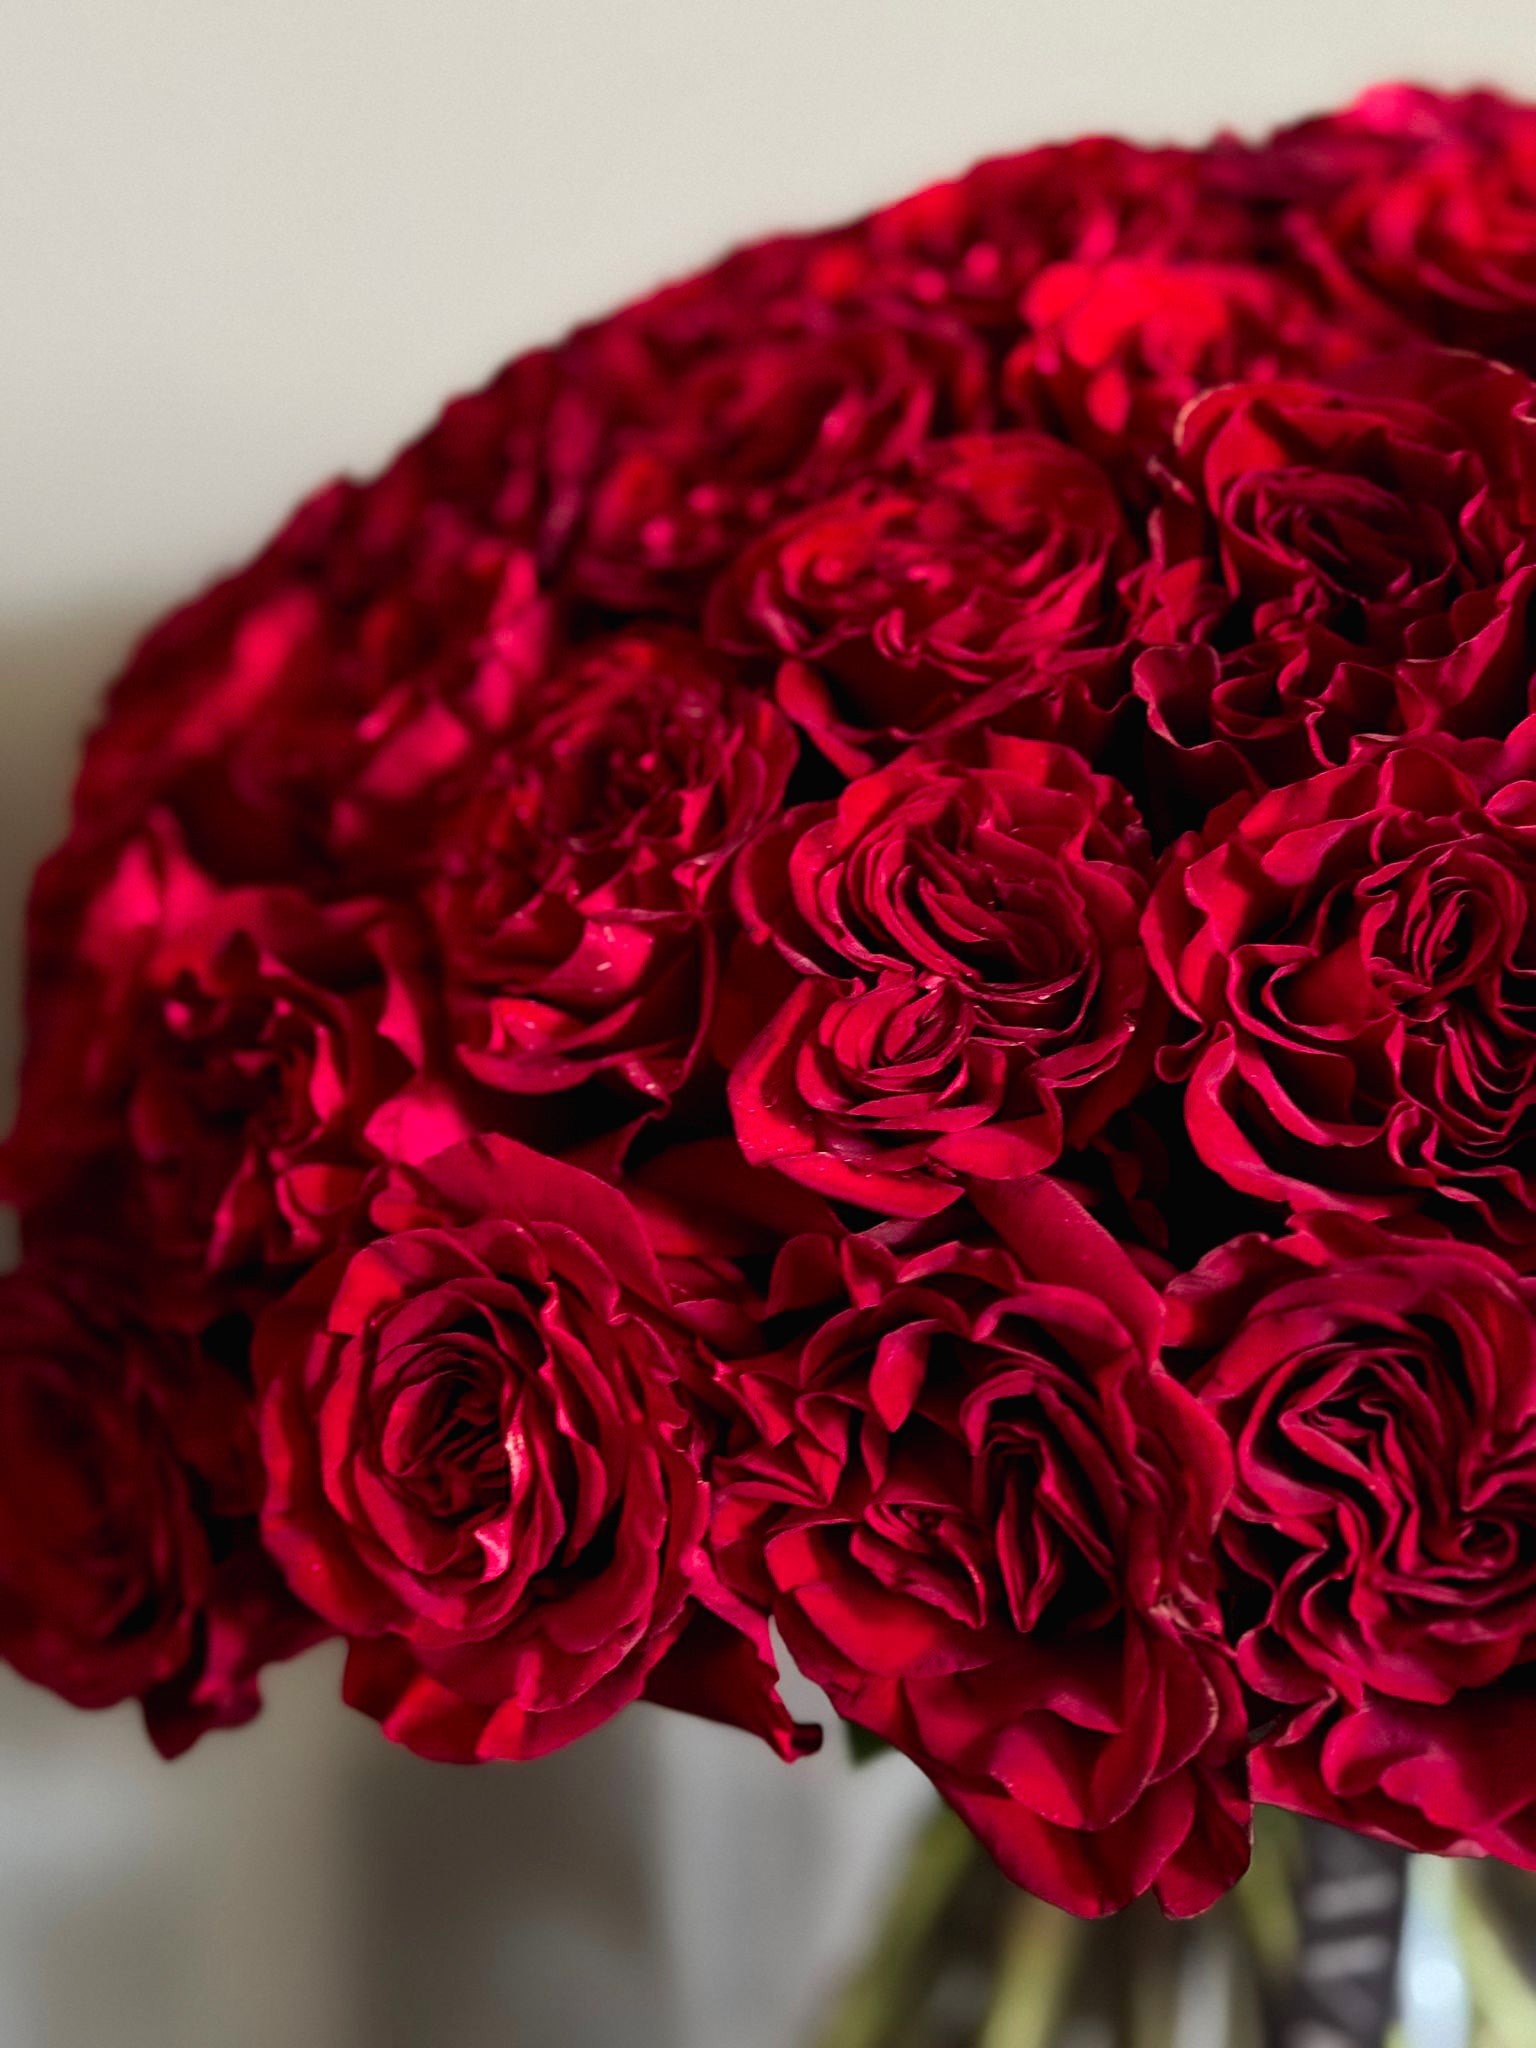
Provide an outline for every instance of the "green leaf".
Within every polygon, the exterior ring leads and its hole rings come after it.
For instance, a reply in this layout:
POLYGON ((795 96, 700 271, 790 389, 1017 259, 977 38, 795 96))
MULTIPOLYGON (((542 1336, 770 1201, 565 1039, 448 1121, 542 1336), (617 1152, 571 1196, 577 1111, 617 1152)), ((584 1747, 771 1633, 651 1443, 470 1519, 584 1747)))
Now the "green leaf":
POLYGON ((861 1766, 891 1751, 892 1746, 882 1738, 854 1723, 845 1721, 843 1724, 850 1754, 855 1765, 861 1766))

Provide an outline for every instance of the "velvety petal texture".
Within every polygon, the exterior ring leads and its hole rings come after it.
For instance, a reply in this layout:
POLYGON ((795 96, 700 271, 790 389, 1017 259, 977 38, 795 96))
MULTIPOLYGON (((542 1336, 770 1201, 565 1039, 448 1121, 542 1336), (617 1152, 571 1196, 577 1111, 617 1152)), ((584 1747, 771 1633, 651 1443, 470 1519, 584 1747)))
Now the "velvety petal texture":
POLYGON ((1217 811, 1204 830, 1175 846, 1143 924, 1152 963, 1197 1035, 1162 1055, 1165 1074, 1184 1078, 1188 1130, 1201 1155, 1234 1188, 1297 1208, 1329 1206, 1364 1217, 1412 1219, 1500 1247, 1524 1269, 1536 1258, 1536 786, 1523 771, 1529 725, 1505 749, 1445 741, 1401 746, 1217 811))
MULTIPOLYGON (((421 1754, 461 1760, 539 1755, 602 1722, 632 1700, 696 1619, 737 1610, 718 1587, 705 1551, 710 1507, 699 1436, 680 1394, 677 1352, 689 1342, 634 1213, 620 1194, 585 1173, 503 1140, 477 1139, 381 1179, 368 1201, 369 1241, 320 1263, 263 1322, 257 1348, 263 1449, 270 1483, 262 1523, 267 1544, 309 1604, 352 1640, 347 1696, 421 1754)), ((764 1690, 772 1677, 763 1637, 758 1660, 739 1660, 738 1686, 764 1690)), ((799 1737, 770 1701, 758 1717, 784 1748, 799 1737)), ((687 1650, 715 1663, 734 1654, 727 1628, 716 1643, 687 1650)))
POLYGON ((1527 615, 1536 578, 1531 531, 1536 453, 1536 386, 1515 371, 1465 354, 1409 347, 1389 358, 1374 358, 1322 385, 1290 378, 1228 383, 1192 400, 1179 419, 1152 528, 1152 560, 1137 579, 1138 653, 1133 684, 1146 709, 1152 766, 1172 776, 1189 803, 1300 780, 1387 733, 1501 734, 1532 708, 1527 615))
POLYGON ((1111 1912, 1150 1886, 1173 1913, 1198 1911, 1234 1881, 1247 1859, 1241 1708, 1218 1611, 1211 1536, 1230 1481, 1226 1440, 1157 1362, 1162 1306, 1150 1283, 1058 1183, 1038 1178, 977 1188, 974 1212, 842 1238, 806 1237, 789 1242, 774 1269, 764 1330, 779 1346, 734 1364, 724 1385, 740 1412, 720 1474, 723 1564, 769 1606, 798 1665, 827 1689, 840 1712, 912 1754, 1018 1881, 1075 1913, 1111 1912))
POLYGON ((6 1356, 0 1379, 0 1652, 22 1673, 89 1709, 141 1698, 148 1730, 163 1754, 175 1755, 209 1727, 239 1725, 259 1710, 256 1675, 263 1664, 301 1649, 326 1632, 320 1620, 292 1599, 258 1540, 255 1519, 264 1484, 248 1407, 240 1334, 228 1329, 172 1339, 148 1326, 134 1310, 130 1276, 102 1257, 88 1278, 81 1277, 77 1259, 30 1260, 0 1284, 6 1356))
POLYGON ((1240 1667, 1267 1728, 1251 1759, 1255 1796, 1421 1849, 1491 1854, 1536 1868, 1536 1809, 1524 1759, 1536 1638, 1536 1573, 1530 1554, 1536 1495, 1536 1284, 1475 1246, 1401 1239, 1375 1225, 1326 1214, 1302 1219, 1286 1237, 1234 1239, 1169 1289, 1170 1342, 1234 1450, 1237 1477, 1222 1528, 1240 1667))
POLYGON ((422 1756, 469 1763, 541 1755, 641 1700, 751 1730, 788 1759, 815 1745, 777 1696, 771 1630, 845 1717, 913 1757, 1015 1880, 1071 1911, 1202 1910, 1242 1872, 1255 1797, 1424 1849, 1536 1859, 1536 108, 1393 86, 1266 138, 1159 149, 1096 135, 995 160, 847 223, 767 239, 520 357, 445 409, 373 477, 325 483, 256 555, 154 626, 112 686, 27 914, 26 1053, 0 1190, 20 1215, 21 1267, 0 1283, 0 1656, 81 1706, 137 1698, 166 1753, 255 1712, 260 1667, 328 1633, 346 1639, 345 1698, 422 1756))
MULTIPOLYGON (((1126 792, 1062 746, 974 734, 938 750, 920 749, 852 784, 836 802, 795 809, 745 853, 737 871, 738 905, 748 941, 777 960, 783 972, 757 970, 756 988, 791 990, 779 1011, 735 1061, 729 1088, 738 1139, 748 1160, 772 1164, 826 1193, 896 1215, 924 1215, 957 1198, 967 1177, 1008 1180, 1049 1165, 1132 1097, 1148 1074, 1165 1008, 1138 935, 1151 866, 1148 842, 1126 792)), ((753 961, 736 960, 743 990, 753 985, 753 961)))

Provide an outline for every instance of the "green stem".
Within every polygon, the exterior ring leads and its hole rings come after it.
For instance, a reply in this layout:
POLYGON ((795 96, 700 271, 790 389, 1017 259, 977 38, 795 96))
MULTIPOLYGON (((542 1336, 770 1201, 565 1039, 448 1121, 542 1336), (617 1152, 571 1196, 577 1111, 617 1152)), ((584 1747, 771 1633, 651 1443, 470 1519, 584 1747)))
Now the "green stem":
POLYGON ((1009 1921, 1002 1948, 992 2002, 975 2048, 1047 2048, 1054 2039, 1083 1943, 1085 1924, 1030 1897, 1021 1894, 1009 1921))
POLYGON ((907 2017, 942 1958, 936 1952, 931 1937, 967 1873, 981 1853, 967 1827, 947 1808, 941 1808, 920 1834, 886 1912, 875 1943, 865 1963, 839 1996, 815 2041, 815 2048, 883 2048, 907 2017))

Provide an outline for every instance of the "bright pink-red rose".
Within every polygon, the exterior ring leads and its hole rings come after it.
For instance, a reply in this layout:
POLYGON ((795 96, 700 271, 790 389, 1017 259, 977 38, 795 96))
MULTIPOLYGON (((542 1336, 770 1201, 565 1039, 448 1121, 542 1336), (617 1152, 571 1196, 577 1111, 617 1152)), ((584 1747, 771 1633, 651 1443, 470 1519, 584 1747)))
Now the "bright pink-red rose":
POLYGON ((1536 469, 1536 388, 1515 372, 1462 355, 1428 350, 1364 367, 1329 385, 1280 380, 1227 386, 1198 399, 1183 416, 1140 590, 1135 688, 1148 710, 1154 774, 1169 769, 1183 787, 1206 800, 1295 779, 1345 759, 1362 738, 1442 729, 1457 733, 1501 733, 1529 709, 1536 469))
POLYGON ((528 722, 449 835, 441 871, 427 898, 438 929, 454 1039, 462 1065, 483 1082, 515 1093, 548 1094, 606 1074, 655 1102, 667 1100, 688 1074, 714 1001, 724 886, 732 855, 780 806, 797 751, 792 731, 773 705, 738 686, 729 668, 687 635, 664 631, 631 634, 594 646, 532 698, 528 722))
POLYGON ((1200 1155, 1234 1188, 1297 1208, 1333 1207, 1372 1219, 1421 1215, 1438 1228, 1499 1245, 1522 1267, 1536 1260, 1536 781, 1518 778, 1487 794, 1473 773, 1493 752, 1446 742, 1402 747, 1267 795, 1246 809, 1240 797, 1176 849, 1148 909, 1144 927, 1152 961, 1174 1001, 1198 1028, 1191 1045, 1164 1056, 1168 1074, 1187 1078, 1186 1123, 1200 1155))
POLYGON ((914 1757, 1017 1882, 1076 1913, 1112 1912, 1151 1887, 1171 1913, 1199 1911, 1235 1881, 1247 1861, 1246 1802, 1235 1769, 1243 1722, 1216 1606, 1212 1535, 1229 1479, 1227 1446, 1196 1401, 1158 1368, 1159 1298, 1120 1249, 1057 1184, 1040 1179, 977 1192, 978 1216, 791 1241, 774 1269, 765 1334, 779 1346, 732 1368, 723 1386, 739 1413, 720 1471, 721 1560, 749 1595, 767 1601, 798 1667, 826 1689, 838 1711, 914 1757))
POLYGON ((1061 738, 1091 753, 1102 746, 1127 689, 1126 624, 1116 587, 1138 558, 1121 506, 1103 472, 1088 458, 1040 434, 959 437, 929 451, 897 476, 864 483, 773 528, 745 550, 712 594, 706 621, 710 637, 736 653, 782 655, 776 690, 784 708, 844 774, 857 775, 919 735, 940 736, 971 723, 1032 737, 1061 738))
POLYGON ((367 1206, 371 1240, 322 1262, 262 1319, 256 1343, 268 1485, 262 1529, 297 1592, 352 1640, 347 1693, 396 1739, 426 1755, 461 1761, 539 1755, 588 1731, 643 1693, 760 1729, 787 1755, 804 1743, 775 1699, 762 1628, 719 1586, 707 1550, 711 1502, 700 1431, 684 1399, 682 1375, 704 1372, 631 1205, 596 1178, 503 1139, 474 1139, 384 1180, 367 1206))
POLYGON ((1006 1180, 1051 1164, 1067 1144, 1085 1143, 1148 1077, 1164 1009, 1138 934, 1150 867, 1145 836, 1125 791, 1061 746, 975 735, 938 752, 919 750, 849 786, 837 801, 794 809, 743 856, 737 890, 746 931, 779 972, 735 963, 745 1008, 780 995, 780 1005, 736 1059, 729 1090, 737 1137, 749 1161, 768 1163, 827 1194, 895 1215, 925 1215, 955 1200, 967 1175, 1006 1180))
MULTIPOLYGON (((1166 450, 1182 407, 1202 391, 1238 378, 1253 379, 1304 368, 1313 376, 1366 353, 1374 336, 1366 322, 1345 322, 1293 276, 1248 262, 1177 261, 1156 252, 1143 256, 1092 257, 1050 264, 1031 281, 1021 300, 1027 333, 1005 364, 1004 386, 1009 405, 1021 418, 1059 431, 1105 466, 1132 500, 1143 500, 1149 488, 1148 461, 1166 450)), ((1383 316, 1374 339, 1383 341, 1392 324, 1383 316)))
POLYGON ((1221 1532, 1240 1667, 1266 1731, 1251 1757, 1254 1796, 1425 1851, 1489 1854, 1536 1868, 1536 1694, 1536 1572, 1529 1541, 1536 1504, 1536 1284, 1477 1247, 1397 1238, 1377 1226, 1324 1214, 1301 1220, 1286 1238, 1237 1238, 1170 1288, 1168 1339, 1234 1450, 1237 1477, 1221 1532))

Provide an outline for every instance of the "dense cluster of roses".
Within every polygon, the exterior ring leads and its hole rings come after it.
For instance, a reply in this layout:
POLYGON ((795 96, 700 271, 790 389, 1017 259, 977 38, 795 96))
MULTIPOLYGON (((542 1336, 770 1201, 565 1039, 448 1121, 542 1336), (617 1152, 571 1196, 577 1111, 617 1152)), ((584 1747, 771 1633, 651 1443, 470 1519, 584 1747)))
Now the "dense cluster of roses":
POLYGON ((1536 1862, 1536 317, 1536 110, 1394 89, 1261 144, 1151 150, 1098 139, 990 164, 849 227, 767 243, 505 369, 369 482, 325 489, 246 567, 158 627, 117 682, 30 913, 29 1056, 3 1168, 25 1255, 0 1288, 0 1652, 83 1706, 138 1696, 163 1750, 253 1713, 261 1665, 330 1633, 347 1641, 346 1697, 419 1753, 458 1761, 536 1756, 643 1698, 752 1728, 789 1758, 815 1743, 777 1698, 772 1631, 843 1716, 913 1756, 1021 1884, 1084 1913, 1154 1890, 1171 1912, 1203 1908, 1242 1871, 1254 1798, 1428 1848, 1536 1862))

